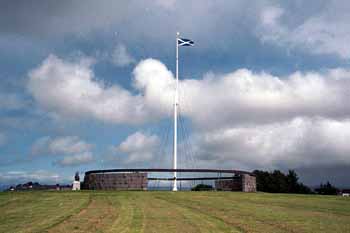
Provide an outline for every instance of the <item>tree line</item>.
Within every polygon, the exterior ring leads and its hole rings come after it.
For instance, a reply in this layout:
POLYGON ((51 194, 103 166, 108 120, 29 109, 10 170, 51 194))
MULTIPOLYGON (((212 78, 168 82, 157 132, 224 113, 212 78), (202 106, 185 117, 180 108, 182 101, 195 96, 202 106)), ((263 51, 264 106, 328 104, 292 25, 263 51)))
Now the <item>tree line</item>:
POLYGON ((297 174, 294 170, 289 170, 287 174, 285 174, 279 170, 275 170, 271 172, 258 170, 255 170, 253 173, 255 174, 257 183, 257 189, 258 191, 274 193, 284 193, 307 194, 312 194, 314 193, 326 195, 337 195, 338 190, 328 182, 326 184, 322 184, 317 188, 313 191, 307 186, 300 182, 299 183, 299 178, 297 174))

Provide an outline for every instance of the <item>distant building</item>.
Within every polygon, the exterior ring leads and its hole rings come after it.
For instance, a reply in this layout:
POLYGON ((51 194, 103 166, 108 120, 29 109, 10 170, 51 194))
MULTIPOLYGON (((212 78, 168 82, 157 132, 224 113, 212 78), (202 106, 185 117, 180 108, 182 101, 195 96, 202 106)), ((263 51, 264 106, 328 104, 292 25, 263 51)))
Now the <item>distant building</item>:
POLYGON ((349 197, 350 195, 350 189, 344 189, 342 190, 341 190, 340 194, 344 197, 349 197))
POLYGON ((71 189, 71 186, 69 185, 61 185, 57 184, 55 185, 51 185, 41 184, 37 182, 26 182, 28 183, 20 184, 16 185, 15 187, 11 186, 8 190, 9 191, 20 191, 39 190, 57 190, 55 191, 62 190, 67 190, 67 188, 71 189))

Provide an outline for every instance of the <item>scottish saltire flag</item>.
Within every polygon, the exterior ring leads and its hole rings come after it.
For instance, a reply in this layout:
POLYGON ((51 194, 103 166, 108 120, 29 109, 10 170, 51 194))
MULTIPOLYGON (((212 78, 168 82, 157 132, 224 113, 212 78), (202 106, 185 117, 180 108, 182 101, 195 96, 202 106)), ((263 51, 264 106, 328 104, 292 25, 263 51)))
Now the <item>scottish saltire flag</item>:
POLYGON ((178 38, 178 45, 181 46, 194 46, 194 42, 188 39, 180 38, 178 38))

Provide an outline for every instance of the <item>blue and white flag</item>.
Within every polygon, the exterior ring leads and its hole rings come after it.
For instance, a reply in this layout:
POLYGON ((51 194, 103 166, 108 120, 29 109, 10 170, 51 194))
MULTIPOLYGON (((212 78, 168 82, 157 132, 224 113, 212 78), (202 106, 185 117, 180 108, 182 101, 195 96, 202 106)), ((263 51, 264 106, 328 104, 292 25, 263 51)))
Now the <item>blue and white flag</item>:
POLYGON ((178 38, 178 45, 181 46, 194 46, 194 42, 188 39, 180 38, 178 38))

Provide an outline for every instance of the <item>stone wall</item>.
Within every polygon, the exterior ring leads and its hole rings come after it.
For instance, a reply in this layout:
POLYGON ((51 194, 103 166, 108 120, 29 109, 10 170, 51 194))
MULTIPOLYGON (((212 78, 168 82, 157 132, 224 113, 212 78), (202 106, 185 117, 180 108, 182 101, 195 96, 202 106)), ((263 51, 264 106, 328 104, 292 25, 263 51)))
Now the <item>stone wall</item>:
POLYGON ((256 177, 251 175, 246 174, 242 174, 242 175, 231 178, 233 179, 227 180, 216 180, 215 182, 215 186, 216 190, 221 191, 235 191, 252 192, 256 192, 256 177))
POLYGON ((147 190, 148 180, 147 173, 91 173, 89 174, 85 174, 83 186, 84 189, 101 190, 147 190))
POLYGON ((242 191, 242 185, 241 178, 239 177, 233 177, 232 179, 228 180, 216 180, 215 182, 215 186, 216 190, 221 191, 242 191))
POLYGON ((242 191, 245 192, 255 192, 257 191, 256 186, 256 177, 251 175, 245 174, 244 174, 240 177, 242 177, 242 191))

